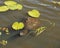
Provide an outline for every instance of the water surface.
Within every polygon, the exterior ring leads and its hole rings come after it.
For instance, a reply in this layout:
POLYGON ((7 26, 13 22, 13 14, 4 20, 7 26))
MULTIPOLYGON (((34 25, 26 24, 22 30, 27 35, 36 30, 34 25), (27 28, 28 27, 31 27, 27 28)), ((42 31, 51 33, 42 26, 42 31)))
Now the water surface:
MULTIPOLYGON (((51 28, 50 27, 46 30, 48 31, 44 31, 41 35, 40 33, 40 36, 36 37, 32 37, 31 39, 30 35, 27 39, 23 39, 27 37, 28 36, 24 37, 18 37, 15 39, 13 41, 13 38, 9 44, 8 42, 8 46, 7 44, 6 48, 60 48, 60 5, 56 4, 53 4, 52 1, 57 1, 57 2, 60 0, 14 0, 16 1, 22 4, 23 4, 24 8, 22 11, 9 11, 4 13, 0 13, 0 26, 8 26, 15 21, 19 21, 22 17, 23 18, 27 17, 27 11, 32 9, 36 9, 40 11, 41 15, 40 20, 41 18, 44 19, 50 20, 50 21, 55 23, 55 27, 51 28)), ((3 1, 5 0, 0 0, 0 4, 3 4, 3 1)))

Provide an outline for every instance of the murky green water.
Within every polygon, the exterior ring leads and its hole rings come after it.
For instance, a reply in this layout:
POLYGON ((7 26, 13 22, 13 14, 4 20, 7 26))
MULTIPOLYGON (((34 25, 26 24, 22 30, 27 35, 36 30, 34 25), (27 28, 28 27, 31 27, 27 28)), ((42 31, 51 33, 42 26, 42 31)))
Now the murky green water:
MULTIPOLYGON (((18 37, 16 39, 11 39, 11 41, 8 43, 8 45, 5 47, 4 48, 60 48, 60 5, 57 4, 54 4, 52 3, 53 0, 14 0, 20 3, 23 4, 24 8, 22 11, 9 11, 4 13, 0 13, 0 26, 9 26, 11 23, 13 23, 14 21, 19 21, 21 18, 24 18, 27 17, 27 12, 28 10, 35 9, 39 10, 41 14, 41 16, 40 19, 46 19, 50 21, 55 23, 55 26, 53 28, 51 28, 50 27, 47 29, 47 31, 44 31, 42 34, 40 34, 40 36, 37 37, 31 37, 31 36, 28 36, 28 37, 26 36, 25 37, 18 37), (26 37, 27 37, 27 38, 26 37), (25 38, 26 38, 26 39, 25 38)), ((4 0, 0 0, 0 4, 3 4, 3 2, 4 0)), ((59 0, 55 0, 55 1, 59 1, 59 0)), ((46 23, 45 23, 46 24, 46 23)), ((15 36, 16 37, 16 36, 15 36)))

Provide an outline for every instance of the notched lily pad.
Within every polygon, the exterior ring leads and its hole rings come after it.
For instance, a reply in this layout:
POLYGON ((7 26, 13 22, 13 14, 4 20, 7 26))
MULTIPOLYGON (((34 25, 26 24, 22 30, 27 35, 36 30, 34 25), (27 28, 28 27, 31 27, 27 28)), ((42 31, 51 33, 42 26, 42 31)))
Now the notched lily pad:
POLYGON ((19 30, 24 28, 24 23, 22 22, 15 22, 12 24, 12 28, 15 30, 19 30))
POLYGON ((40 12, 39 11, 34 9, 35 10, 29 11, 28 10, 28 15, 32 17, 37 18, 40 16, 40 12))

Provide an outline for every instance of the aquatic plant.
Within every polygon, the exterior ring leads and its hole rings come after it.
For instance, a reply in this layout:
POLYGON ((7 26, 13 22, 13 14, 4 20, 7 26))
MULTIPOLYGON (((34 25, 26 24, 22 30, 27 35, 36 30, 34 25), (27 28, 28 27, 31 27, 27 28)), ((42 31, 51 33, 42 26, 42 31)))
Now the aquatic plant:
POLYGON ((22 22, 15 22, 12 24, 12 28, 15 30, 19 30, 24 28, 24 23, 22 22))
POLYGON ((23 6, 22 5, 17 3, 18 2, 12 1, 5 1, 4 4, 8 6, 7 7, 11 10, 14 10, 19 9, 17 10, 22 10, 23 6))
POLYGON ((0 12, 4 12, 10 9, 6 6, 0 6, 0 12))
POLYGON ((4 4, 8 6, 15 5, 18 3, 14 1, 5 1, 4 4))
POLYGON ((11 10, 22 10, 23 6, 21 4, 18 4, 9 6, 7 7, 11 10))
POLYGON ((28 11, 28 15, 32 17, 37 18, 41 15, 40 14, 38 10, 32 9, 34 10, 28 11))
POLYGON ((4 6, 0 6, 0 12, 4 12, 10 9, 11 10, 22 10, 23 6, 22 5, 17 3, 18 2, 12 1, 5 1, 4 3, 5 5, 4 6))
POLYGON ((10 6, 6 6, 11 10, 16 10, 17 8, 17 6, 16 5, 12 5, 10 6))
POLYGON ((17 8, 18 10, 22 10, 23 6, 21 4, 17 4, 17 8))

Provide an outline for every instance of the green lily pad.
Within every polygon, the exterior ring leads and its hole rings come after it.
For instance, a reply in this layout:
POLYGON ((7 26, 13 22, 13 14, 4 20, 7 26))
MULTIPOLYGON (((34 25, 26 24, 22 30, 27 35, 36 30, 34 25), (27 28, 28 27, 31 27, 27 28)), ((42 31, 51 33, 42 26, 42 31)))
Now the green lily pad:
POLYGON ((16 10, 17 9, 18 10, 22 10, 23 6, 21 4, 17 4, 15 5, 11 5, 7 7, 11 10, 16 10))
POLYGON ((14 1, 5 1, 4 4, 9 6, 14 5, 16 5, 18 3, 14 1))
POLYGON ((35 10, 29 11, 28 10, 28 15, 32 17, 37 18, 40 16, 40 12, 39 11, 34 9, 35 10))
POLYGON ((22 10, 23 6, 21 4, 17 4, 17 8, 18 10, 22 10))
POLYGON ((7 5, 10 10, 17 10, 15 9, 19 10, 22 10, 23 6, 22 5, 17 3, 18 2, 12 1, 5 1, 4 4, 7 5))
POLYGON ((19 30, 24 28, 24 23, 22 22, 15 22, 12 24, 12 28, 15 30, 19 30))
POLYGON ((12 5, 7 7, 11 10, 16 10, 17 8, 17 6, 16 5, 12 5))
POLYGON ((9 8, 6 6, 0 6, 0 12, 4 12, 8 10, 9 8))

